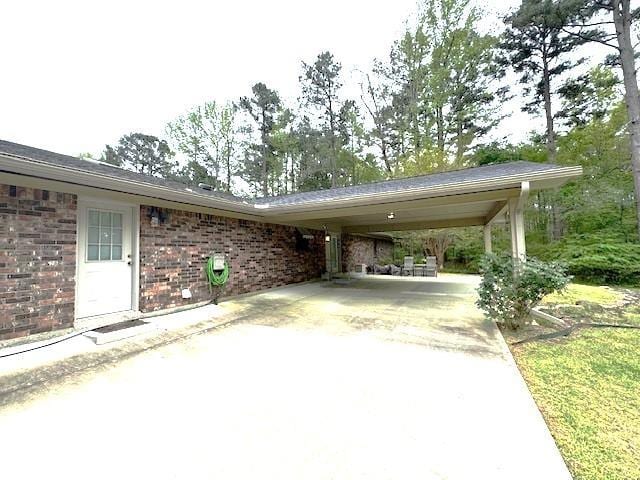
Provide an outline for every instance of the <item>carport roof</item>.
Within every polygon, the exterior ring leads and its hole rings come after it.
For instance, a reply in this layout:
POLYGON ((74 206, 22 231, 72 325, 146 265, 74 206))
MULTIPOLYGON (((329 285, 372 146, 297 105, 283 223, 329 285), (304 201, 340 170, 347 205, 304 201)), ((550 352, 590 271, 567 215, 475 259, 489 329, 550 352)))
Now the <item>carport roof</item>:
POLYGON ((272 206, 295 205, 330 200, 336 200, 356 197, 399 192, 416 189, 427 189, 451 185, 459 185, 464 183, 519 176, 523 178, 527 175, 554 171, 563 167, 553 164, 546 164, 524 161, 517 161, 506 163, 496 164, 423 175, 344 187, 304 192, 272 197, 259 198, 254 201, 255 204, 272 206))
POLYGON ((499 208, 507 199, 517 195, 523 182, 528 182, 531 190, 560 186, 570 179, 581 175, 581 167, 567 167, 522 161, 478 167, 352 186, 255 199, 247 199, 129 171, 100 162, 81 159, 11 142, 0 140, 0 172, 56 181, 187 205, 210 208, 213 213, 316 228, 332 225, 362 233, 389 230, 396 224, 406 228, 424 224, 424 229, 449 224, 446 219, 453 219, 452 225, 479 224, 500 212, 499 208), (388 220, 387 213, 392 211, 397 218, 388 220))

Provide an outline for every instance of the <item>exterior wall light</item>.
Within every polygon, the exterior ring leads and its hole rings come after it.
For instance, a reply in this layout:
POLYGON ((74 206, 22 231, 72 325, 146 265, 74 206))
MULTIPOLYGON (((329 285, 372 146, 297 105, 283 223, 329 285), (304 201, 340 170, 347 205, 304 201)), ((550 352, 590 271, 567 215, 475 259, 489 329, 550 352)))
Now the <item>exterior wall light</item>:
POLYGON ((325 242, 330 242, 331 240, 331 236, 328 234, 326 234, 325 237, 325 242))
POLYGON ((395 216, 394 212, 390 212, 387 216, 388 219, 394 219, 395 217, 395 216))

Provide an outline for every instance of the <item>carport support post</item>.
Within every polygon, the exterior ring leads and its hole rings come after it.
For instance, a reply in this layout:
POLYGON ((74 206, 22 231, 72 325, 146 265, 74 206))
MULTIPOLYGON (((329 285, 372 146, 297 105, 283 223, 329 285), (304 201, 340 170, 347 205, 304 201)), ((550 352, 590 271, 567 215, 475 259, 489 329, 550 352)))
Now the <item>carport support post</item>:
POLYGON ((486 224, 483 229, 484 239, 484 243, 485 253, 489 254, 492 253, 492 243, 491 228, 491 224, 486 224))
POLYGON ((526 262, 526 248, 524 222, 524 209, 529 191, 529 182, 522 182, 520 196, 509 200, 509 213, 512 249, 512 257, 516 260, 526 262))

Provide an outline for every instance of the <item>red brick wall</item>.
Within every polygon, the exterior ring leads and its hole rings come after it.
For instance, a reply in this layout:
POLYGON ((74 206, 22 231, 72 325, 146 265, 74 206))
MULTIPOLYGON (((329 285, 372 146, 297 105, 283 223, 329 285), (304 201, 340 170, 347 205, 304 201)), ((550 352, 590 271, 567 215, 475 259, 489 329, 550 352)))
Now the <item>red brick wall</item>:
POLYGON ((342 258, 344 271, 353 271, 356 264, 365 264, 370 266, 376 263, 390 259, 393 254, 393 242, 390 240, 373 238, 355 235, 344 234, 342 237, 342 258))
POLYGON ((149 207, 142 206, 141 211, 140 254, 141 258, 140 281, 140 311, 151 311, 211 299, 204 273, 204 266, 207 258, 214 251, 227 254, 231 265, 231 276, 224 295, 232 295, 309 280, 320 276, 324 265, 324 238, 322 232, 316 232, 314 240, 310 241, 310 251, 296 251, 295 228, 168 209, 162 211, 168 215, 166 222, 153 227, 148 215, 149 207), (193 297, 189 300, 182 300, 181 293, 182 288, 190 288, 193 297))
POLYGON ((74 195, 0 184, 0 340, 73 326, 76 259, 76 221, 77 199, 74 195))

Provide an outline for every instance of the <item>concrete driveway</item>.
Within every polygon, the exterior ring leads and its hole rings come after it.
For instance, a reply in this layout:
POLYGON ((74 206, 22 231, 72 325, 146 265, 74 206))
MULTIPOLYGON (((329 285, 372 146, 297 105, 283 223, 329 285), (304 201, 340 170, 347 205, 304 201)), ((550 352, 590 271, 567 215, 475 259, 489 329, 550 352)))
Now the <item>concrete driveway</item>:
MULTIPOLYGON (((316 283, 284 288, 223 303, 218 316, 238 319, 230 326, 175 341, 74 373, 27 382, 0 401, 0 447, 3 476, 11 478, 297 479, 571 479, 567 469, 494 323, 484 320, 473 305, 476 277, 444 276, 440 279, 370 278, 345 284, 316 283)), ((45 372, 62 372, 104 351, 47 365, 45 372)), ((18 377, 2 376, 8 383, 18 377)))

